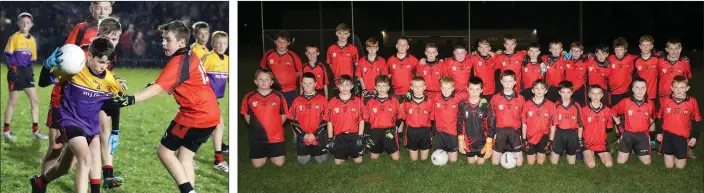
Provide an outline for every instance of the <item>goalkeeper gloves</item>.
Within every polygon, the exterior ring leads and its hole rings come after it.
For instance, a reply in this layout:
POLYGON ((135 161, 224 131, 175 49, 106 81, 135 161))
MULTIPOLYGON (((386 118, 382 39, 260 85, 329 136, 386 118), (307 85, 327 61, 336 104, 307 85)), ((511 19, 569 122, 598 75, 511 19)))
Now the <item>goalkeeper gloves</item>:
POLYGON ((530 144, 529 145, 528 139, 523 139, 523 148, 524 152, 528 153, 527 152, 530 144))
POLYGON ((373 140, 369 134, 364 134, 364 141, 367 148, 371 149, 375 144, 373 140))
POLYGON ((44 66, 48 68, 53 68, 58 66, 62 61, 62 59, 57 59, 62 55, 62 51, 58 48, 52 53, 52 55, 47 58, 44 62, 44 66))
POLYGON ((579 142, 578 140, 579 143, 578 152, 581 152, 585 150, 585 148, 584 150, 585 146, 583 138, 579 138, 579 142))
POLYGON ((492 145, 493 147, 493 139, 491 138, 487 138, 486 141, 486 143, 480 153, 480 154, 484 154, 484 159, 489 159, 491 156, 493 152, 492 145))
POLYGON ((545 148, 545 153, 548 154, 552 151, 554 141, 553 140, 549 140, 546 145, 545 148))
POLYGON ((334 137, 330 137, 332 138, 328 138, 327 144, 326 146, 328 150, 329 148, 329 150, 334 148, 335 144, 334 141, 334 137))
POLYGON ((364 144, 363 139, 364 138, 366 137, 363 136, 359 136, 359 138, 357 138, 356 143, 356 147, 360 147, 359 148, 363 147, 364 144))
POLYGON ((111 101, 112 105, 120 108, 123 107, 129 106, 135 104, 135 97, 133 96, 127 95, 122 92, 119 93, 112 97, 111 101))
POLYGON ((109 145, 111 149, 111 153, 109 154, 113 155, 115 154, 119 143, 119 130, 113 130, 110 135, 108 141, 108 145, 109 145))
POLYGON ((385 131, 385 137, 388 139, 393 139, 394 137, 394 133, 397 131, 394 129, 389 129, 385 131))

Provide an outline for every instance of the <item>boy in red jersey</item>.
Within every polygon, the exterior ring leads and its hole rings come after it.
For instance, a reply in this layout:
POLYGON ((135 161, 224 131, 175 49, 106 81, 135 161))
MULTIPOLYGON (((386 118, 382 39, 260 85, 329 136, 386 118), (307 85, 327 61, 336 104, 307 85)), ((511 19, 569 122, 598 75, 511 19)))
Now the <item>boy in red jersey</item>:
POLYGON ((545 98, 548 86, 544 80, 540 79, 534 82, 532 87, 533 97, 531 100, 525 102, 521 116, 523 121, 522 126, 522 137, 526 152, 527 163, 531 165, 535 164, 537 159, 537 164, 542 165, 546 159, 546 149, 551 148, 547 146, 551 129, 555 127, 552 123, 552 119, 555 109, 555 104, 545 98))
POLYGON ((426 58, 423 58, 421 64, 418 65, 416 72, 416 76, 423 77, 427 84, 426 90, 426 94, 431 98, 439 97, 441 95, 440 91, 441 83, 440 79, 444 76, 445 72, 445 68, 442 64, 442 60, 439 60, 436 58, 438 54, 438 50, 437 46, 433 43, 428 43, 425 48, 425 52, 426 58))
POLYGON ((584 51, 584 47, 581 43, 576 41, 570 44, 570 52, 565 55, 565 80, 572 82, 574 87, 575 91, 573 95, 573 100, 582 106, 585 106, 586 104, 588 85, 586 84, 587 78, 588 61, 589 59, 588 55, 583 55, 584 51), (569 58, 566 56, 570 56, 569 58))
POLYGON ((614 55, 609 56, 608 60, 611 65, 611 70, 608 81, 609 87, 609 92, 611 95, 611 105, 613 106, 619 103, 623 99, 628 98, 628 88, 632 81, 635 67, 634 66, 634 61, 637 57, 633 55, 627 54, 628 43, 624 37, 620 37, 613 40, 614 55))
POLYGON ((273 73, 265 69, 256 71, 254 83, 259 87, 254 91, 249 92, 243 99, 240 114, 244 115, 245 120, 250 126, 250 149, 249 156, 255 169, 266 165, 266 158, 270 158, 271 162, 278 166, 282 166, 285 161, 285 153, 283 127, 288 109, 285 100, 280 92, 270 89, 273 82, 273 73))
POLYGON ((568 164, 572 165, 576 163, 576 154, 580 152, 583 148, 584 144, 582 136, 583 132, 583 126, 581 116, 581 106, 572 100, 572 96, 574 88, 572 83, 568 81, 562 81, 559 85, 559 92, 561 97, 561 101, 555 104, 556 108, 552 119, 554 127, 551 129, 550 136, 550 140, 548 144, 553 144, 551 158, 551 163, 555 166, 558 162, 560 157, 563 153, 567 154, 567 160, 568 164))
MULTIPOLYGON (((433 102, 424 92, 426 85, 424 79, 417 76, 412 78, 411 82, 412 96, 404 102, 401 107, 401 112, 400 119, 405 120, 405 125, 407 126, 405 136, 405 143, 410 153, 410 157, 412 161, 418 160, 418 151, 420 150, 420 160, 427 160, 431 146, 432 132, 434 113, 433 102)), ((401 127, 403 128, 403 123, 401 127)))
POLYGON ((71 32, 68 37, 68 38, 64 44, 74 44, 80 46, 89 45, 93 39, 97 37, 98 29, 98 24, 101 19, 108 17, 112 14, 112 6, 114 3, 114 1, 92 1, 89 9, 94 20, 83 22, 76 25, 71 32))
MULTIPOLYGON (((505 40, 503 44, 505 49, 502 53, 496 56, 496 63, 497 69, 499 69, 501 74, 506 70, 513 70, 516 74, 516 80, 520 82, 522 79, 522 63, 525 57, 528 53, 525 51, 516 51, 515 49, 517 45, 516 38, 511 35, 506 35, 503 40, 505 40)), ((518 93, 520 90, 520 85, 516 85, 514 90, 518 93)), ((498 87, 497 86, 496 90, 502 90, 502 88, 498 87)), ((495 81, 499 84, 497 85, 500 86, 500 81, 495 81)))
POLYGON ((276 49, 272 49, 266 52, 259 66, 263 69, 270 69, 274 75, 274 84, 281 87, 281 92, 285 98, 288 105, 292 104, 292 102, 297 96, 297 78, 301 76, 302 68, 302 62, 296 53, 288 49, 290 42, 288 34, 284 32, 277 33, 275 41, 276 49))
POLYGON ((640 36, 639 43, 639 47, 642 53, 636 58, 634 63, 636 70, 638 76, 646 80, 647 86, 647 98, 656 102, 656 107, 658 107, 659 100, 657 100, 658 68, 658 62, 662 56, 659 52, 653 52, 654 40, 652 36, 648 35, 640 36))
POLYGON ((490 139, 495 139, 492 156, 492 164, 497 166, 500 162, 501 156, 504 153, 513 153, 517 159, 517 166, 522 166, 523 162, 523 156, 520 130, 521 126, 520 114, 524 105, 525 101, 523 97, 517 93, 515 93, 513 87, 516 83, 515 74, 512 70, 506 70, 501 76, 501 82, 503 87, 503 91, 493 96, 490 102, 491 108, 495 112, 493 113, 496 117, 496 134, 493 136, 489 136, 488 142, 493 141, 490 139))
POLYGON ((474 72, 473 76, 481 77, 484 86, 482 96, 484 98, 489 98, 496 92, 495 87, 495 73, 496 67, 495 60, 493 56, 494 54, 490 54, 491 48, 488 40, 484 39, 480 39, 477 43, 479 53, 470 59, 470 63, 474 72))
POLYGON ((306 72, 302 74, 301 86, 304 92, 293 101, 292 107, 287 112, 287 117, 292 123, 293 129, 299 138, 297 141, 296 148, 298 155, 298 163, 304 167, 311 159, 311 155, 318 163, 323 163, 328 157, 328 152, 326 148, 327 136, 327 121, 324 121, 323 118, 327 102, 326 98, 315 90, 316 86, 316 78, 314 74, 310 72, 306 72))
POLYGON ((624 131, 616 131, 621 133, 619 140, 619 150, 617 160, 617 164, 624 164, 628 159, 630 152, 633 151, 643 164, 648 165, 651 163, 650 152, 650 141, 651 135, 655 132, 654 121, 654 116, 655 110, 653 102, 645 98, 647 87, 645 80, 641 78, 636 78, 633 82, 632 91, 634 93, 632 97, 623 100, 613 107, 612 114, 614 118, 614 122, 617 126, 623 124, 624 131))
POLYGON ((337 80, 343 75, 347 75, 352 76, 356 75, 354 71, 359 59, 358 50, 356 46, 352 43, 348 43, 348 39, 351 34, 350 31, 350 27, 344 23, 339 23, 336 28, 336 35, 338 38, 337 42, 329 47, 327 51, 327 64, 329 64, 331 68, 337 85, 337 80))
POLYGON ((611 109, 603 104, 601 101, 604 96, 604 89, 597 85, 592 85, 589 89, 589 97, 591 102, 586 106, 582 107, 581 111, 582 118, 582 122, 584 125, 583 135, 584 141, 584 150, 583 148, 584 161, 588 168, 592 168, 596 167, 595 156, 598 155, 603 165, 608 168, 613 166, 612 156, 608 150, 607 135, 607 130, 613 129, 613 124, 611 114, 611 109))
POLYGON ((389 93, 390 85, 390 78, 385 75, 380 75, 375 78, 376 96, 372 98, 366 103, 364 111, 364 119, 368 122, 370 127, 367 133, 368 133, 373 143, 370 148, 371 155, 371 159, 378 159, 381 153, 385 151, 387 153, 391 155, 392 160, 400 160, 400 155, 398 137, 396 127, 400 112, 400 102, 394 97, 390 97, 389 93))
MULTIPOLYGON (((185 193, 193 191, 195 186, 195 173, 193 167, 193 157, 202 143, 206 142, 220 121, 220 111, 216 97, 198 57, 191 51, 187 49, 187 43, 190 36, 189 27, 181 21, 173 21, 160 26, 158 30, 162 31, 164 52, 171 58, 153 85, 149 86, 133 96, 124 95, 124 93, 113 98, 112 104, 121 107, 132 105, 138 102, 147 100, 163 92, 172 94, 180 106, 178 113, 165 132, 157 151, 157 155, 178 185, 180 191, 185 193), (177 149, 179 154, 178 159, 174 153, 177 149)), ((267 139, 273 141, 283 142, 283 130, 277 139, 267 139)), ((277 105, 287 105, 284 101, 277 105)), ((262 160, 257 162, 261 164, 266 160, 262 160)), ((276 122, 268 121, 267 124, 276 122)))
POLYGON ((379 42, 375 39, 371 38, 366 41, 366 49, 368 52, 367 56, 360 60, 357 70, 358 69, 355 73, 355 75, 361 83, 362 93, 361 91, 363 97, 366 98, 372 97, 376 86, 375 82, 376 78, 380 75, 387 75, 389 72, 384 58, 377 55, 377 52, 379 48, 379 42))
POLYGON ((398 38, 396 48, 398 52, 387 60, 387 64, 389 68, 390 77, 392 80, 392 86, 394 90, 394 93, 399 101, 402 101, 403 97, 410 98, 410 90, 411 86, 410 81, 413 76, 413 71, 416 70, 419 61, 416 57, 408 53, 409 46, 409 42, 408 38, 402 36, 398 38))
POLYGON ((657 134, 657 139, 662 142, 662 147, 664 154, 665 168, 671 168, 675 166, 681 170, 686 166, 687 150, 695 145, 700 132, 698 128, 701 124, 701 117, 697 100, 691 96, 687 96, 687 92, 690 87, 687 78, 683 76, 674 76, 671 87, 672 93, 671 97, 665 98, 661 98, 661 106, 657 115, 659 124, 662 124, 663 134, 657 134))
POLYGON ((446 76, 439 79, 440 85, 441 95, 429 96, 435 104, 433 111, 434 113, 434 121, 435 137, 433 141, 436 149, 441 149, 447 152, 449 156, 449 161, 453 162, 457 161, 458 142, 457 121, 458 120, 457 116, 459 107, 459 103, 467 97, 467 92, 456 92, 454 86, 454 80, 450 76, 446 76))
POLYGON ((542 61, 544 61, 547 69, 545 73, 545 79, 548 86, 548 91, 546 96, 548 100, 550 100, 557 103, 560 99, 558 88, 561 81, 565 80, 565 61, 563 57, 563 44, 559 41, 554 40, 550 42, 550 55, 545 55, 541 56, 542 61))
MULTIPOLYGON (((328 86, 329 81, 328 79, 327 68, 325 64, 317 60, 317 58, 319 55, 319 48, 313 45, 309 45, 304 49, 307 49, 305 53, 309 61, 302 67, 302 73, 311 72, 315 77, 316 84, 315 89, 316 93, 319 93, 324 95, 327 100, 329 91, 328 86)), ((305 91, 301 88, 300 94, 304 94, 305 91)), ((302 80, 302 76, 300 79, 302 80)))
POLYGON ((468 93, 469 96, 461 100, 457 114, 457 129, 460 153, 466 154, 467 158, 468 164, 484 164, 485 160, 491 157, 493 144, 492 140, 495 133, 495 125, 496 118, 491 107, 485 98, 481 98, 483 83, 481 79, 477 77, 472 77, 469 82, 468 93))
POLYGON ((547 69, 542 59, 539 57, 540 53, 540 49, 539 44, 535 43, 529 44, 528 54, 523 58, 522 63, 522 79, 516 81, 520 81, 519 85, 521 91, 520 94, 526 99, 530 99, 533 95, 532 90, 532 86, 534 82, 540 79, 543 79, 545 73, 547 69))
POLYGON ((588 85, 591 86, 596 85, 605 90, 604 95, 601 99, 602 104, 608 106, 612 106, 609 102, 610 96, 608 86, 608 81, 611 70, 611 66, 608 59, 610 52, 610 48, 605 44, 598 44, 595 49, 595 54, 593 58, 588 60, 588 68, 587 75, 588 85))
POLYGON ((471 56, 467 56, 467 47, 463 44, 459 43, 454 46, 453 54, 453 58, 447 58, 443 61, 445 69, 445 75, 452 77, 455 81, 455 87, 456 91, 464 91, 468 86, 468 82, 471 76, 472 68, 470 61, 471 56))
POLYGON ((676 39, 672 39, 667 42, 666 46, 667 56, 660 59, 658 63, 659 75, 660 79, 658 88, 660 89, 658 93, 660 98, 667 98, 672 94, 672 90, 670 89, 673 80, 675 76, 683 76, 687 78, 692 78, 692 74, 689 59, 685 56, 681 56, 682 47, 681 42, 676 39))
POLYGON ((336 165, 342 164, 348 157, 353 159, 355 163, 362 163, 364 150, 363 138, 364 132, 363 109, 363 101, 359 97, 352 95, 351 91, 354 84, 351 76, 343 73, 338 80, 338 88, 340 92, 338 96, 331 99, 328 103, 323 120, 328 121, 328 143, 327 147, 334 156, 336 165))

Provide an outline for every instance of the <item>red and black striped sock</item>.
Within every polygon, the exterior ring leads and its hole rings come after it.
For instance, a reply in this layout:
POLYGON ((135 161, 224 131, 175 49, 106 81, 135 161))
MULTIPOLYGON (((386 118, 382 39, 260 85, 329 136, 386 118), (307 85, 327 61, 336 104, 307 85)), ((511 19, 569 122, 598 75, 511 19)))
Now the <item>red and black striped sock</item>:
POLYGON ((105 165, 102 167, 103 175, 103 179, 110 178, 114 177, 113 168, 113 166, 111 165, 105 165))
POLYGON ((223 162, 223 160, 222 151, 215 151, 214 158, 215 158, 214 165, 216 165, 222 162, 223 162))
POLYGON ((39 188, 45 188, 46 186, 46 185, 50 182, 45 179, 44 175, 41 175, 37 178, 35 178, 35 182, 39 188))
POLYGON ((10 132, 10 124, 8 123, 4 123, 3 132, 10 132))
POLYGON ((100 188, 101 180, 99 179, 90 179, 90 181, 91 193, 98 193, 100 192, 100 188))
POLYGON ((39 131, 38 124, 39 123, 33 123, 32 126, 32 132, 35 133, 39 131))

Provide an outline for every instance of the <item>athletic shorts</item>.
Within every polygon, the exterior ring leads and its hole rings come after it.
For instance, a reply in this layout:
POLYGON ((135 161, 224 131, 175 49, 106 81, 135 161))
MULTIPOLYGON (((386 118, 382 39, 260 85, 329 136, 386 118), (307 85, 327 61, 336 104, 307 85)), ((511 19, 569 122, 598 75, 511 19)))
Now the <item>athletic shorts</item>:
POLYGON ((588 99, 587 94, 587 88, 586 90, 587 85, 586 84, 581 87, 573 92, 572 97, 573 100, 579 104, 580 104, 581 107, 584 107, 587 103, 588 102, 587 99, 588 99))
POLYGON ((162 136, 161 144, 170 150, 175 151, 181 147, 184 147, 195 153, 197 152, 200 146, 208 140, 215 128, 215 126, 207 128, 195 128, 187 127, 172 121, 165 132, 163 138, 162 136))
POLYGON ((494 139, 494 143, 493 150, 500 153, 509 152, 518 152, 522 151, 522 147, 521 136, 520 131, 512 128, 496 128, 496 139, 494 139))
POLYGON ((376 154, 380 154, 384 152, 391 154, 396 152, 399 150, 399 146, 398 135, 394 126, 390 128, 383 128, 381 129, 373 128, 368 131, 372 140, 374 143, 369 152, 376 154))
POLYGON ((667 131, 663 131, 663 140, 661 146, 662 146, 663 154, 668 155, 674 155, 676 159, 686 159, 687 157, 687 152, 689 148, 688 143, 688 139, 684 137, 676 135, 667 131))
POLYGON ((410 150, 414 151, 421 150, 428 150, 432 147, 431 138, 432 133, 431 129, 427 127, 415 128, 411 127, 407 127, 406 131, 407 131, 406 137, 405 140, 406 147, 410 150))
POLYGON ((60 134, 56 139, 56 143, 60 144, 64 144, 66 143, 70 140, 76 137, 85 137, 88 143, 95 137, 95 135, 91 136, 87 135, 84 130, 78 127, 70 126, 64 126, 66 127, 61 127, 59 128, 60 134))
POLYGON ((103 111, 108 115, 106 116, 115 117, 119 117, 120 115, 120 108, 116 106, 112 106, 108 104, 110 103, 104 103, 101 107, 101 111, 103 111))
POLYGON ((327 154, 327 148, 326 150, 327 141, 328 137, 326 132, 322 132, 324 133, 315 138, 315 140, 317 144, 307 145, 305 144, 303 140, 304 136, 295 136, 299 138, 297 139, 296 149, 299 156, 305 156, 309 155, 316 156, 327 154))
POLYGON ((456 152, 458 151, 458 137, 447 133, 441 132, 439 132, 435 135, 433 143, 434 142, 435 149, 441 149, 449 153, 456 152))
POLYGON ((621 136, 619 146, 619 151, 623 153, 629 153, 632 151, 638 156, 644 156, 650 154, 650 138, 648 133, 646 132, 634 133, 629 131, 625 131, 621 136))
POLYGON ((466 156, 469 157, 473 157, 475 156, 482 157, 485 155, 481 153, 481 151, 484 147, 486 144, 486 139, 484 136, 476 137, 469 136, 465 136, 465 141, 464 145, 465 145, 466 156))
POLYGON ((52 129, 59 129, 60 127, 58 124, 59 119, 60 117, 58 108, 52 107, 50 106, 47 116, 46 126, 52 129))
POLYGON ((343 133, 334 137, 334 146, 331 151, 336 159, 346 160, 348 157, 354 159, 359 157, 363 155, 364 151, 364 146, 362 140, 362 136, 356 133, 343 133))
POLYGON ((299 92, 296 90, 292 90, 294 91, 282 92, 282 93, 287 103, 288 109, 291 106, 294 100, 298 95, 299 92))
POLYGON ((540 138, 540 139, 538 143, 536 144, 531 144, 529 143, 527 148, 526 150, 526 154, 529 155, 533 155, 537 153, 546 154, 546 151, 545 151, 547 143, 549 140, 549 136, 545 134, 540 138))
POLYGON ((557 129, 555 133, 554 140, 553 152, 558 155, 562 155, 563 152, 566 152, 567 154, 572 156, 577 154, 577 150, 579 147, 579 140, 577 132, 577 129, 557 129))
POLYGON ((12 66, 8 71, 7 78, 9 91, 21 91, 25 89, 34 87, 34 75, 32 65, 26 67, 22 67, 12 66), (13 76, 9 76, 12 72, 13 76))
POLYGON ((284 142, 281 142, 277 143, 250 143, 250 147, 251 149, 249 153, 249 158, 251 159, 270 158, 277 157, 285 155, 285 144, 284 142))

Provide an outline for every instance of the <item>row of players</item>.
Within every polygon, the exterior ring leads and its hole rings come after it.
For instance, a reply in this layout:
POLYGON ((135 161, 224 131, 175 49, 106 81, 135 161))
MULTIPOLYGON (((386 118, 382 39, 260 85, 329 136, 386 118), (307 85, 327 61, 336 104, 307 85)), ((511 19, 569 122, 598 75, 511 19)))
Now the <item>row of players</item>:
POLYGON ((698 132, 693 124, 700 124, 701 118, 696 100, 686 94, 689 88, 688 79, 683 76, 676 76, 671 84, 672 95, 660 99, 662 106, 657 110, 653 101, 646 98, 647 81, 637 77, 632 84, 632 95, 611 108, 602 103, 606 90, 598 85, 592 85, 588 88, 590 103, 585 107, 572 100, 575 86, 571 81, 560 81, 558 89, 560 100, 554 103, 545 98, 550 85, 541 79, 532 82, 530 90, 533 96, 527 101, 514 90, 517 75, 511 70, 503 71, 500 81, 504 89, 492 96, 486 97, 482 95, 485 85, 479 77, 470 78, 465 91, 457 91, 456 80, 448 76, 440 78, 440 95, 427 95, 424 77, 414 76, 410 82, 412 95, 406 100, 399 100, 390 93, 391 79, 384 74, 375 78, 375 96, 368 98, 361 98, 352 94, 353 80, 349 75, 342 75, 338 82, 339 95, 329 100, 315 90, 317 83, 315 74, 306 72, 302 76, 302 95, 297 97, 289 109, 283 94, 271 89, 274 75, 267 69, 256 71, 254 83, 259 88, 245 95, 240 112, 250 126, 250 157, 255 167, 263 167, 268 157, 276 166, 284 165, 284 133, 283 124, 287 119, 292 123, 297 139, 298 163, 307 164, 313 156, 319 163, 326 160, 328 151, 334 155, 336 164, 342 164, 348 157, 361 164, 365 145, 370 149, 372 159, 377 159, 384 151, 390 154, 393 160, 399 160, 399 134, 405 129, 404 145, 409 149, 411 160, 417 160, 419 150, 421 160, 426 160, 433 142, 436 149, 449 151, 449 161, 457 161, 457 151, 467 155, 468 164, 482 163, 491 156, 493 165, 498 165, 502 153, 514 153, 519 167, 523 162, 523 151, 527 153, 528 164, 542 164, 549 153, 552 164, 557 164, 560 156, 566 154, 568 164, 576 164, 576 153, 584 151, 584 163, 591 168, 596 167, 595 156, 599 157, 606 168, 613 165, 608 148, 607 131, 613 129, 619 137, 617 163, 624 164, 632 151, 645 165, 650 164, 650 139, 654 132, 656 122, 661 125, 664 131, 655 137, 661 142, 667 168, 685 168, 687 149, 695 144, 698 132), (623 130, 612 128, 623 125, 623 130))

